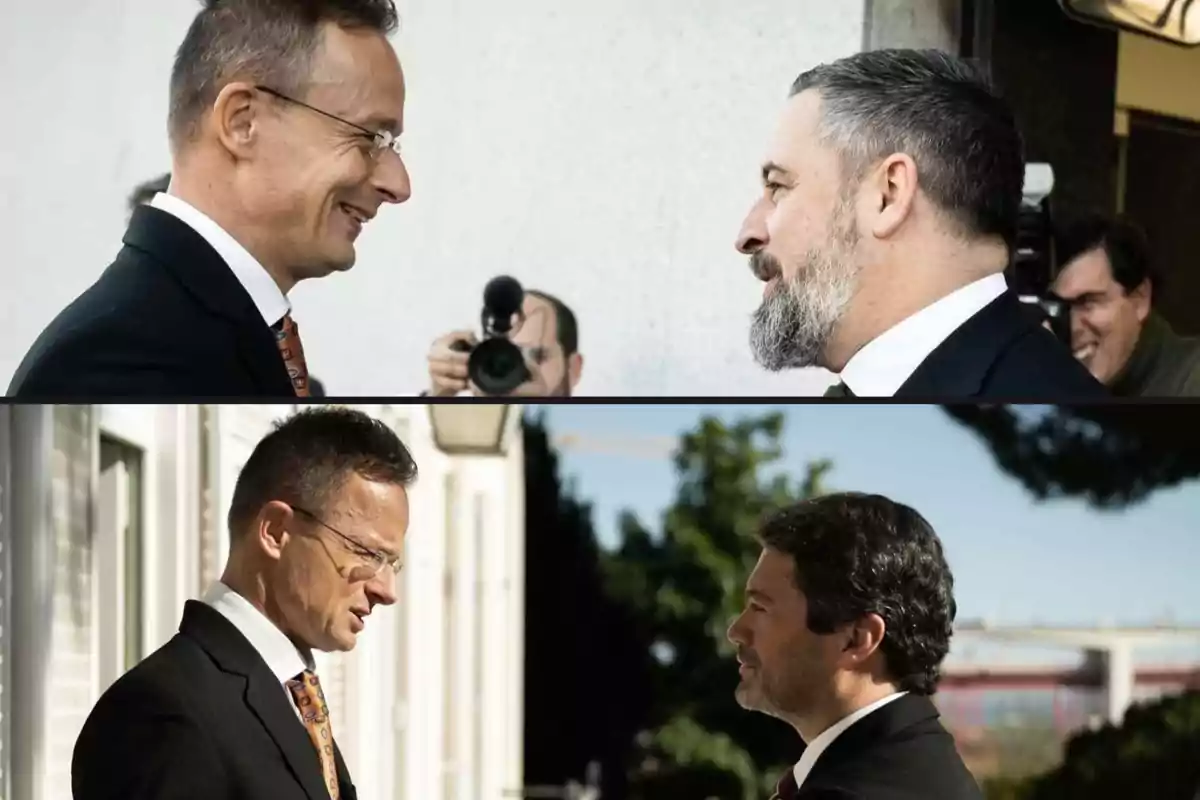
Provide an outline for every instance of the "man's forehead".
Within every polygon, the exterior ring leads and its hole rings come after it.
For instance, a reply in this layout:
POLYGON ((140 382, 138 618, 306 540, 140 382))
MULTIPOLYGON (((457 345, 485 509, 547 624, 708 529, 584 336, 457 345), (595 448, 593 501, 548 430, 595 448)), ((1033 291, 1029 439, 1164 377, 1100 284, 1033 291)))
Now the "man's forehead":
POLYGON ((793 177, 814 169, 814 158, 824 155, 828 157, 835 156, 832 151, 823 146, 819 138, 820 98, 815 90, 806 90, 788 99, 781 114, 769 144, 764 167, 771 166, 793 177))
POLYGON ((777 599, 787 587, 794 585, 795 568, 792 558, 786 554, 769 547, 763 549, 758 560, 747 581, 747 590, 766 593, 777 599))
POLYGON ((1114 282, 1108 257, 1102 248, 1095 248, 1082 254, 1067 264, 1055 279, 1055 288, 1061 293, 1075 295, 1090 292, 1102 292, 1111 286, 1114 282))
POLYGON ((406 88, 404 74, 394 49, 384 36, 370 31, 345 30, 334 25, 326 25, 321 52, 314 67, 311 98, 324 100, 324 107, 333 110, 372 130, 385 130, 398 135, 403 131, 403 117, 406 88))

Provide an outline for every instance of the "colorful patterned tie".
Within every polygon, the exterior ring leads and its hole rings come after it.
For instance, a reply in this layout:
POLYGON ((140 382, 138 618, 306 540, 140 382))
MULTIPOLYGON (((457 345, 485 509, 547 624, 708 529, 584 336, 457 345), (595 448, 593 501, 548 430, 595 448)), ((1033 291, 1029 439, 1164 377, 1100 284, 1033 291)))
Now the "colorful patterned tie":
POLYGON ((310 392, 307 368, 302 346, 298 332, 298 328, 289 313, 273 330, 275 334, 277 344, 297 396, 302 397, 310 397, 310 392))
POLYGON ((286 684, 301 715, 304 725, 317 752, 324 781, 332 800, 340 800, 335 758, 333 737, 326 702, 317 677, 313 672, 306 670, 286 684))

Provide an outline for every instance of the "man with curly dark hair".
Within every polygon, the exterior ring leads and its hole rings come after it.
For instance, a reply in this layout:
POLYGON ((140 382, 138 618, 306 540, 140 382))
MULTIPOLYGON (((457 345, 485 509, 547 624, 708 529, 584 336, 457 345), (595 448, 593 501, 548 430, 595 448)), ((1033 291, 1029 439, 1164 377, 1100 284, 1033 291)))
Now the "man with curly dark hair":
POLYGON ((770 714, 792 725, 805 743, 796 766, 781 778, 775 797, 780 800, 824 798, 974 800, 982 797, 930 699, 940 678, 940 666, 949 649, 954 618, 953 579, 940 542, 929 523, 914 509, 878 495, 840 492, 801 502, 770 515, 760 527, 761 554, 746 586, 746 608, 729 627, 728 638, 736 646, 741 679, 735 696, 742 707, 770 714))

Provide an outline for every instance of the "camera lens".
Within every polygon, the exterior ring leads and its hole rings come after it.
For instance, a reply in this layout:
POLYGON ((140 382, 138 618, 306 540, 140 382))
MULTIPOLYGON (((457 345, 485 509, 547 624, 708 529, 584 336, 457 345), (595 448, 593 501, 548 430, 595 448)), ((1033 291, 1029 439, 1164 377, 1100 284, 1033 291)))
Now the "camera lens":
POLYGON ((468 361, 468 373, 473 383, 486 395, 507 395, 531 377, 520 350, 505 338, 492 338, 484 341, 475 347, 468 361))

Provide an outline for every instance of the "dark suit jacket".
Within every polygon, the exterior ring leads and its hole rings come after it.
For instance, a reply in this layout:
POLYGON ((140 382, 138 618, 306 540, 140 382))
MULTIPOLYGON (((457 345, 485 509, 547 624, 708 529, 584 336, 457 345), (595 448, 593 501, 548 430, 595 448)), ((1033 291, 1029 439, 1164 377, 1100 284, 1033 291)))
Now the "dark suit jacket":
POLYGON ((976 398, 1000 401, 1055 403, 1077 401, 1104 401, 1110 394, 1073 356, 1067 347, 1042 326, 1038 314, 1020 302, 1012 292, 1006 292, 974 315, 931 353, 895 394, 897 398, 949 402, 962 398, 976 398))
MULTIPOLYGON (((231 622, 213 608, 196 601, 187 602, 178 635, 123 676, 104 693, 89 716, 76 743, 72 766, 72 785, 74 800, 330 800, 320 772, 318 755, 285 690, 259 654, 231 622)), ((342 800, 355 800, 356 794, 342 756, 334 746, 342 800)))
MULTIPOLYGON (((938 710, 927 697, 907 694, 872 712, 843 731, 817 759, 799 792, 792 795, 796 800, 982 800, 983 794, 956 751, 954 740, 938 721, 938 710)), ((786 793, 777 796, 789 800, 786 793)), ((790 788, 795 793, 794 779, 790 788)))
POLYGON ((51 401, 152 398, 185 400, 252 397, 296 397, 273 334, 246 291, 214 249, 189 226, 166 212, 145 205, 134 210, 120 253, 97 281, 55 318, 34 343, 12 379, 8 392, 23 399, 51 401))

